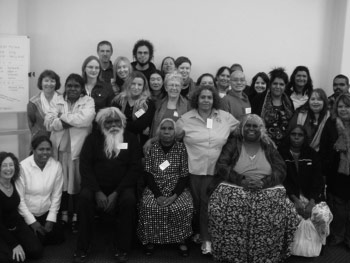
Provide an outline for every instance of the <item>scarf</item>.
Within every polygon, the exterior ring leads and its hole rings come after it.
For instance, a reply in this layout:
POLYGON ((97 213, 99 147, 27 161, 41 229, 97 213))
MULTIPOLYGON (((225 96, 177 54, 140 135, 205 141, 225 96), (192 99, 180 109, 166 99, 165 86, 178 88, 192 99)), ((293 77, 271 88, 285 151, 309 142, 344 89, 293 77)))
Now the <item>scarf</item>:
MULTIPOLYGON (((327 112, 320 123, 316 132, 311 142, 310 143, 310 147, 314 149, 314 150, 318 152, 319 150, 320 144, 320 140, 322 132, 326 122, 330 115, 329 111, 327 111, 327 112)), ((298 114, 297 123, 298 124, 304 126, 307 116, 308 115, 307 112, 301 112, 298 114)))
POLYGON ((50 108, 54 107, 57 101, 58 96, 57 93, 58 92, 55 92, 50 102, 47 100, 43 92, 41 92, 40 96, 40 100, 42 108, 44 115, 46 115, 50 110, 50 108))
POLYGON ((346 129, 343 122, 342 121, 338 116, 336 119, 336 126, 338 134, 338 138, 334 146, 335 149, 340 152, 340 159, 338 169, 338 173, 349 175, 350 173, 350 130, 346 129))

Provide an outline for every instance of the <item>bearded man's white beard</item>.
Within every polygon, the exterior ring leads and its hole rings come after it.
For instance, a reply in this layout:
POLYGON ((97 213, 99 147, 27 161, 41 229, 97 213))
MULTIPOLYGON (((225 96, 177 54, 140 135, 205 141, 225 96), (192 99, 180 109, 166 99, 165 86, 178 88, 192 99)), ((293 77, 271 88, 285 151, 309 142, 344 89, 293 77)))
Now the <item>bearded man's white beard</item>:
POLYGON ((111 129, 107 131, 108 130, 103 129, 103 133, 105 137, 104 147, 104 151, 108 159, 115 158, 117 157, 120 151, 119 146, 123 141, 123 137, 124 129, 122 128, 111 128, 111 129))

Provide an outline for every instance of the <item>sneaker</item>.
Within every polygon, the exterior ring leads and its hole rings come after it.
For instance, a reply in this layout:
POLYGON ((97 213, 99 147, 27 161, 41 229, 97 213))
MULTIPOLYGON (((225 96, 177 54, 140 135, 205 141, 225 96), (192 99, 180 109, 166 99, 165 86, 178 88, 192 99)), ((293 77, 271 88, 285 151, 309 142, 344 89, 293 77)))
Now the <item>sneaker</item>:
POLYGON ((202 244, 201 248, 202 250, 202 254, 205 255, 210 255, 212 254, 212 250, 211 243, 210 241, 204 241, 202 244))
POLYGON ((128 261, 128 254, 125 252, 119 251, 121 250, 116 250, 115 254, 114 256, 116 261, 114 262, 119 263, 123 263, 128 261))
POLYGON ((88 255, 87 251, 78 250, 76 251, 75 252, 73 256, 73 263, 83 263, 87 261, 88 255))

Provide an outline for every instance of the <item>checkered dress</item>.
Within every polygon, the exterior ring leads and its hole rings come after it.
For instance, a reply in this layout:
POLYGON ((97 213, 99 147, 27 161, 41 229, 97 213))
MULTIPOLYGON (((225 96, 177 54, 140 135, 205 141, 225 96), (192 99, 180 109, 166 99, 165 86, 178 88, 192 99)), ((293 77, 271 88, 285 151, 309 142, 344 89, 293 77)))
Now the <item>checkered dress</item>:
MULTIPOLYGON (((148 188, 146 188, 139 206, 139 213, 138 236, 143 244, 151 243, 160 244, 179 243, 190 236, 192 233, 191 223, 193 211, 193 203, 191 195, 188 189, 185 189, 172 204, 166 207, 160 207, 157 203, 152 191, 148 188)), ((145 171, 151 173, 154 177, 155 181, 163 196, 167 197, 171 196, 179 178, 188 176, 188 157, 184 143, 176 142, 166 155, 157 141, 152 147, 146 159, 145 171), (170 164, 166 169, 161 170, 159 166, 167 160, 170 164)))

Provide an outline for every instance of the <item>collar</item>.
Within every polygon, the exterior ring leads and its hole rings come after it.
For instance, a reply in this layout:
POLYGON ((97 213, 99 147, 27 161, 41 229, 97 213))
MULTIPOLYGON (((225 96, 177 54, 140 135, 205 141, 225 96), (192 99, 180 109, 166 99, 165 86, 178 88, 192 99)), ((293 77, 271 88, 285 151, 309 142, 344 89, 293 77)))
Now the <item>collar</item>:
MULTIPOLYGON (((201 119, 203 118, 199 115, 198 110, 199 109, 194 109, 188 112, 189 116, 189 118, 195 118, 203 120, 201 119)), ((216 118, 219 113, 219 110, 213 108, 210 117, 212 120, 215 116, 216 118)))

